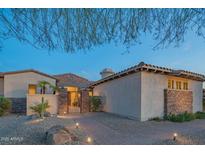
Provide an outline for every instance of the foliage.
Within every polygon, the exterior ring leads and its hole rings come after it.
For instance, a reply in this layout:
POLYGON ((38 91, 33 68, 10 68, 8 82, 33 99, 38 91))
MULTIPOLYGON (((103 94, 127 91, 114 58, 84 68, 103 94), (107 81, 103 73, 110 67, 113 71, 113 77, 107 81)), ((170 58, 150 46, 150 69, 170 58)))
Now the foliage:
POLYGON ((83 49, 89 49, 95 46, 113 42, 118 43, 122 43, 128 47, 132 45, 139 44, 141 43, 140 39, 144 34, 152 36, 158 43, 153 47, 165 47, 170 44, 177 45, 183 41, 186 34, 189 30, 194 32, 198 36, 205 38, 205 9, 197 9, 193 8, 189 9, 143 9, 139 8, 133 9, 104 9, 106 8, 98 9, 58 9, 0 9, 0 45, 6 38, 15 38, 22 42, 30 44, 37 48, 46 48, 49 50, 62 49, 67 52, 74 52, 83 49))
POLYGON ((58 86, 57 86, 50 84, 49 85, 53 92, 53 94, 57 94, 55 93, 59 91, 59 90, 58 86))
POLYGON ((101 104, 101 100, 100 96, 90 96, 90 103, 91 111, 95 112, 100 110, 99 109, 99 108, 101 104))
POLYGON ((205 119, 205 112, 196 112, 195 115, 196 119, 205 119))
POLYGON ((41 89, 41 94, 45 94, 46 90, 46 86, 50 84, 49 82, 45 81, 41 81, 38 83, 38 87, 42 88, 41 89))
POLYGON ((11 101, 8 99, 2 96, 0 96, 0 116, 4 115, 6 112, 10 110, 11 106, 11 101))
POLYGON ((48 101, 44 102, 43 98, 41 103, 34 106, 31 106, 30 109, 31 109, 35 112, 39 114, 38 115, 42 118, 44 117, 44 113, 46 112, 47 108, 49 108, 48 102, 46 102, 48 101))
POLYGON ((184 113, 176 115, 174 114, 170 114, 164 117, 165 120, 168 120, 174 122, 182 122, 194 120, 196 117, 194 116, 196 115, 191 113, 185 112, 184 113))

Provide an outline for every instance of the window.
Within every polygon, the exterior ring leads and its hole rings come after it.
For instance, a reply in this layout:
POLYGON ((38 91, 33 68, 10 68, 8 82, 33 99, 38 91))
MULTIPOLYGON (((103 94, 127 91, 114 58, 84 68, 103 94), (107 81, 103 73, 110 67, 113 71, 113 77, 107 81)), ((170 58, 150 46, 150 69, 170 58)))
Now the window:
POLYGON ((168 80, 168 88, 171 89, 171 80, 168 80))
POLYGON ((36 92, 37 86, 32 84, 29 84, 28 90, 28 94, 32 95, 36 94, 36 92))
POLYGON ((181 81, 176 81, 176 88, 177 90, 181 90, 181 81))
POLYGON ((89 96, 93 96, 93 92, 91 91, 89 91, 89 96))
POLYGON ((174 80, 172 80, 172 89, 174 89, 174 80))
POLYGON ((183 84, 183 88, 184 90, 188 90, 188 82, 184 82, 183 84))

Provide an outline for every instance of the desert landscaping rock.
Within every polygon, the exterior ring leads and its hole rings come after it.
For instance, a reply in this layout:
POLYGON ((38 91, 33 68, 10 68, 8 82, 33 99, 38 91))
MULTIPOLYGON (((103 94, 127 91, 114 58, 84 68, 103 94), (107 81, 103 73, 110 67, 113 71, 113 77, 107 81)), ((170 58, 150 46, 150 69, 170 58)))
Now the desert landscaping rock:
POLYGON ((74 124, 72 120, 68 119, 63 119, 56 117, 49 117, 42 120, 28 120, 28 116, 22 116, 10 115, 8 116, 0 117, 0 144, 24 144, 33 145, 46 144, 45 141, 45 134, 47 130, 56 125, 60 125, 65 126, 72 125, 74 124))
POLYGON ((46 132, 45 143, 48 144, 54 145, 69 144, 80 144, 80 142, 79 138, 72 133, 67 128, 60 125, 57 125, 52 127, 46 132))

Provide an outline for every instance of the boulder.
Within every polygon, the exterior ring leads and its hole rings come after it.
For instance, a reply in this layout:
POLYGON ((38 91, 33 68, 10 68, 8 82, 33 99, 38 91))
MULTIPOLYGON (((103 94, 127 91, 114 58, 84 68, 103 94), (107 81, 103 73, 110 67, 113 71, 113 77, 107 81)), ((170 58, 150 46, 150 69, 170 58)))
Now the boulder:
POLYGON ((78 137, 77 137, 68 130, 68 128, 66 128, 60 125, 55 125, 57 126, 54 126, 47 130, 45 137, 45 143, 50 145, 54 145, 69 144, 79 144, 79 142, 80 142, 78 137))

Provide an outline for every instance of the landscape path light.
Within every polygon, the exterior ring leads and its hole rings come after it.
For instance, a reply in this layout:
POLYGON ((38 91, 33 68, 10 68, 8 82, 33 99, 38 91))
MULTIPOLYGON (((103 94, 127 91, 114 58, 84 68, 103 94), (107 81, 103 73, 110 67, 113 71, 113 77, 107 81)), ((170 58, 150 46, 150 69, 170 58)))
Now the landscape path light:
POLYGON ((179 134, 175 133, 173 135, 173 140, 175 141, 178 135, 179 134))

